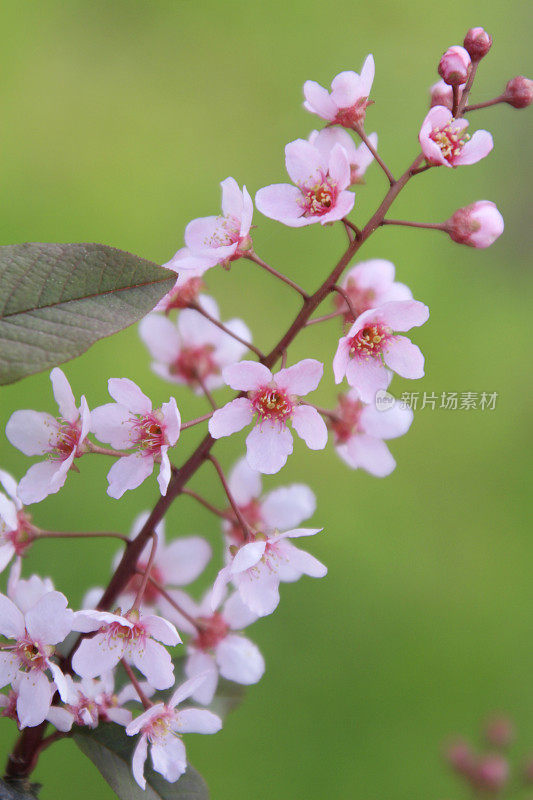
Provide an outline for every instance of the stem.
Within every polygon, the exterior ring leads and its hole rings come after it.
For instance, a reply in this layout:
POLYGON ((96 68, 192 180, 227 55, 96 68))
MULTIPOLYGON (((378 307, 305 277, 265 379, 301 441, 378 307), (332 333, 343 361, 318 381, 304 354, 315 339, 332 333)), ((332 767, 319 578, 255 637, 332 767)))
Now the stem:
POLYGON ((87 440, 86 439, 86 443, 89 447, 89 452, 114 457, 124 457, 129 456, 133 453, 130 451, 122 451, 109 448, 100 447, 91 441, 87 440))
POLYGON ((332 312, 328 314, 311 319, 306 322, 306 327, 332 319, 344 315, 345 312, 342 310, 337 310, 339 311, 332 312))
POLYGON ((61 739, 69 736, 69 733, 56 731, 49 735, 42 740, 39 746, 38 751, 39 754, 52 744, 61 739))
POLYGON ((412 176, 417 175, 427 170, 431 169, 433 165, 428 163, 425 164, 425 165, 418 168, 413 171, 412 176))
POLYGON ((233 332, 225 325, 202 308, 199 304, 193 302, 188 305, 189 308, 198 312, 221 330, 245 346, 257 355, 259 359, 263 359, 264 355, 261 350, 260 350, 252 344, 233 332))
POLYGON ((35 533, 32 533, 32 538, 36 540, 40 539, 65 538, 116 538, 121 540, 128 545, 130 544, 130 540, 127 536, 113 532, 63 532, 35 529, 35 533))
POLYGON ((141 687, 139 682, 133 672, 131 668, 124 659, 121 659, 121 663, 128 676, 138 695, 146 711, 153 705, 147 697, 143 691, 141 687))
POLYGON ((180 430, 182 431, 208 420, 212 417, 212 412, 209 413, 194 419, 181 424, 180 430))
POLYGON ((195 378, 198 383, 203 391, 205 396, 210 404, 214 411, 218 408, 217 404, 213 396, 207 387, 204 380, 199 375, 195 378))
MULTIPOLYGON (((201 627, 196 619, 187 613, 172 597, 167 591, 164 586, 155 579, 150 576, 149 581, 168 602, 189 622, 197 629, 201 627)), ((147 574, 143 571, 138 569, 137 573, 142 575, 147 574)))
POLYGON ((350 298, 347 293, 343 288, 338 285, 331 286, 331 291, 337 292, 345 301, 351 314, 355 320, 358 316, 350 298))
MULTIPOLYGON (((135 573, 138 559, 157 524, 162 520, 172 503, 182 492, 185 486, 209 456, 215 441, 208 433, 178 471, 174 471, 165 496, 159 498, 142 529, 126 549, 98 605, 99 610, 108 610, 135 573)), ((305 296, 303 307, 280 340, 261 362, 271 368, 308 322, 316 309, 328 295, 355 254, 374 231, 378 229, 387 212, 402 189, 417 172, 424 160, 424 156, 420 153, 399 179, 390 188, 379 206, 361 232, 360 236, 350 244, 330 274, 312 296, 305 296)), ((39 747, 47 722, 39 726, 24 729, 9 757, 6 773, 9 777, 21 778, 29 776, 35 766, 39 747)), ((79 643, 79 638, 71 650, 71 656, 79 643)), ((69 656, 64 662, 65 670, 69 665, 69 656)))
POLYGON ((472 62, 470 71, 464 88, 459 102, 458 103, 457 110, 454 114, 455 117, 459 117, 463 115, 467 102, 469 94, 473 84, 477 70, 479 62, 472 62))
POLYGON ((392 225, 428 229, 432 229, 446 231, 446 226, 442 223, 423 223, 408 221, 396 220, 388 219, 384 219, 381 224, 384 225, 392 225))
POLYGON ((281 355, 281 369, 283 369, 286 367, 287 361, 287 352, 285 349, 281 355))
POLYGON ((389 183, 391 187, 395 184, 395 179, 391 171, 380 157, 377 151, 370 141, 365 132, 362 124, 354 126, 354 130, 364 143, 389 180, 389 183))
POLYGON ((191 490, 183 488, 181 494, 188 496, 194 499, 214 514, 218 516, 223 519, 227 519, 227 513, 219 509, 203 498, 198 494, 191 490))
MULTIPOLYGON (((261 267, 291 287, 301 295, 304 300, 308 300, 309 296, 305 290, 289 278, 268 265, 261 259, 257 255, 254 251, 249 251, 244 257, 261 267)), ((264 360, 263 356, 260 360, 264 360)))
POLYGON ((330 419, 334 422, 339 420, 339 415, 335 411, 321 407, 309 402, 305 402, 304 404, 312 407, 322 415, 330 419))
POLYGON ((503 94, 491 100, 476 104, 468 105, 464 106, 463 113, 464 113, 485 108, 501 103, 506 102, 504 93, 503 94))
POLYGON ((452 88, 453 101, 452 108, 452 113, 453 117, 456 117, 458 111, 460 99, 460 94, 459 85, 453 83, 452 88))
POLYGON ((216 458, 212 454, 208 454, 208 458, 212 463, 216 470, 227 496, 229 502, 242 529, 247 541, 253 541, 253 535, 249 526, 243 516, 238 506, 231 493, 221 466, 216 458))
POLYGON ((157 548, 157 536, 152 531, 152 545, 148 563, 144 572, 132 609, 138 610, 142 601, 146 588, 150 573, 154 560, 157 548))

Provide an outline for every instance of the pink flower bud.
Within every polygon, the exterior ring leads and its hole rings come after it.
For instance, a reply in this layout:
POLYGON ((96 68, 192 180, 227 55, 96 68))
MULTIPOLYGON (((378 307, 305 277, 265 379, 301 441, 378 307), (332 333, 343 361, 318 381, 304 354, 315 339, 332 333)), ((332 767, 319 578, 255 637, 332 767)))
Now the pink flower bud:
POLYGON ((502 755, 495 754, 482 757, 477 764, 473 778, 474 784, 481 789, 488 791, 497 792, 503 788, 509 777, 509 765, 506 759, 502 755))
POLYGON ((439 106, 443 106, 451 111, 453 106, 453 92, 451 87, 444 80, 440 80, 430 87, 430 107, 439 106))
POLYGON ((523 76, 518 76, 508 81, 504 95, 504 101, 518 109, 528 107, 533 101, 533 80, 527 78, 523 76))
POLYGON ((489 745, 498 748, 505 748, 509 746, 514 739, 514 727, 512 721, 505 717, 501 716, 490 719, 485 726, 485 737, 489 745))
POLYGON ((457 210, 447 222, 447 230, 453 241, 473 247, 480 248, 485 248, 491 245, 502 233, 504 229, 504 221, 495 204, 490 201, 483 200, 457 210))
POLYGON ((463 43, 472 61, 478 61, 487 55, 492 45, 492 37, 481 27, 475 27, 468 30, 463 43))
POLYGON ((471 59, 469 54, 465 48, 458 46, 452 46, 443 55, 439 63, 438 72, 447 85, 458 85, 466 82, 471 63, 471 59))
POLYGON ((470 777, 475 767, 475 756, 469 744, 463 740, 457 740, 450 745, 447 749, 445 755, 447 761, 453 770, 459 774, 465 776, 470 777))

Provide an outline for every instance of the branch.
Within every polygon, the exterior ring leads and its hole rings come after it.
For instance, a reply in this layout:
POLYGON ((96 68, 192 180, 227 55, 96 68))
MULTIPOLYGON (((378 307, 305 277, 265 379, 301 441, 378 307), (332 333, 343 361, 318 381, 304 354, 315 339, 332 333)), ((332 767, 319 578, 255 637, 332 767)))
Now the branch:
POLYGON ((190 302, 187 307, 199 313, 221 330, 245 346, 257 355, 259 359, 265 358, 262 351, 233 332, 225 325, 210 314, 197 303, 195 302, 190 302))
MULTIPOLYGON (((304 300, 308 300, 309 296, 305 290, 289 278, 268 265, 261 259, 257 255, 254 251, 249 251, 244 257, 261 267, 291 287, 301 295, 304 300)), ((264 357, 260 359, 264 361, 264 357)))
POLYGON ((395 184, 395 179, 391 171, 387 166, 379 155, 377 151, 370 141, 365 132, 362 124, 354 126, 354 130, 364 143, 389 180, 389 183, 391 187, 395 184))

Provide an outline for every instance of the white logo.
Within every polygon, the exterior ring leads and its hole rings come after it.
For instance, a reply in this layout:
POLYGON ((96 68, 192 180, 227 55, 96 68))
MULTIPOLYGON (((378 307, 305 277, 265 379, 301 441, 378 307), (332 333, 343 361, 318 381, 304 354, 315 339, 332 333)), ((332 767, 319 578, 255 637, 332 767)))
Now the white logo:
POLYGON ((376 392, 375 399, 375 404, 376 410, 381 412, 386 411, 393 407, 395 402, 395 398, 386 390, 381 389, 376 392))

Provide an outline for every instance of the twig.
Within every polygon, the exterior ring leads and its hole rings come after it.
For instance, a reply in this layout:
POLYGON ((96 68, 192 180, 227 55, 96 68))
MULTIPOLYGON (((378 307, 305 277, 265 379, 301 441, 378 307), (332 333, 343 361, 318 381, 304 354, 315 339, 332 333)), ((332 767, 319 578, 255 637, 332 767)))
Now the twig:
POLYGON ((316 317, 311 319, 306 322, 306 327, 309 326, 326 321, 331 319, 336 318, 345 314, 345 310, 339 310, 322 316, 316 317))
POLYGON ((203 391, 206 398, 214 410, 217 410, 218 406, 213 396, 207 387, 204 380, 198 375, 194 378, 198 383, 203 391))
POLYGON ((479 62, 474 61, 471 65, 469 74, 458 104, 456 112, 454 112, 454 117, 461 117, 467 104, 468 97, 474 81, 479 62))
POLYGON ((503 94, 491 100, 476 104, 468 105, 464 106, 463 113, 464 113, 485 108, 504 102, 506 102, 504 93, 503 94))
POLYGON ((195 302, 190 302, 187 307, 199 313, 207 319, 213 324, 229 336, 230 336, 256 354, 260 359, 264 358, 264 353, 252 344, 233 332, 225 325, 210 314, 201 306, 195 302))
POLYGON ((213 412, 209 413, 181 424, 180 431, 185 430, 190 428, 210 419, 213 412))
POLYGON ((395 184, 395 179, 391 171, 387 166, 379 155, 377 151, 370 141, 365 132, 362 123, 354 126, 354 130, 364 143, 387 177, 391 187, 395 184))
POLYGON ((43 539, 79 538, 116 538, 122 540, 126 545, 130 545, 130 540, 127 536, 113 532, 65 532, 51 531, 35 528, 32 529, 31 538, 36 540, 43 539))
POLYGON ((214 514, 218 516, 223 519, 227 519, 227 513, 219 509, 206 500, 194 491, 184 488, 181 492, 182 495, 188 496, 194 499, 214 514))
POLYGON ((131 452, 102 447, 89 440, 86 440, 87 446, 88 444, 89 452, 97 454, 105 455, 113 457, 125 457, 129 456, 133 453, 131 452))
POLYGON ((308 300, 309 296, 307 292, 295 282, 270 266, 260 258, 257 255, 254 251, 248 251, 244 257, 261 267, 291 287, 301 295, 304 300, 308 300))
POLYGON ((153 531, 152 536, 152 545, 148 562, 133 604, 132 609, 138 609, 142 601, 146 588, 152 566, 154 561, 157 548, 157 536, 153 531))
POLYGON ((381 223, 381 225, 392 225, 410 227, 428 229, 432 229, 444 231, 446 230, 446 226, 442 223, 422 223, 409 221, 385 219, 381 223))
POLYGON ((145 694, 142 689, 139 682, 136 677, 131 668, 124 659, 121 659, 121 663, 128 676, 138 695, 140 700, 146 710, 150 708, 153 704, 152 703, 145 694))
MULTIPOLYGON (((149 576, 148 580, 167 601, 189 622, 198 630, 201 626, 197 620, 197 619, 188 614, 172 597, 162 584, 155 579, 149 576)), ((138 575, 145 575, 144 570, 137 570, 138 575)))
POLYGON ((222 469, 217 459, 210 453, 207 457, 211 462, 215 468, 225 491, 229 502, 242 529, 246 540, 248 541, 252 541, 254 537, 250 528, 232 495, 222 469))
POLYGON ((337 285, 331 286, 331 291, 335 291, 343 298, 346 303, 351 314, 355 320, 358 315, 347 292, 341 287, 337 285))

